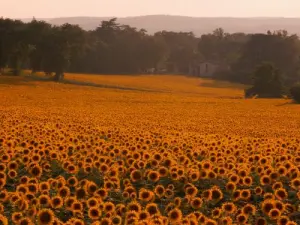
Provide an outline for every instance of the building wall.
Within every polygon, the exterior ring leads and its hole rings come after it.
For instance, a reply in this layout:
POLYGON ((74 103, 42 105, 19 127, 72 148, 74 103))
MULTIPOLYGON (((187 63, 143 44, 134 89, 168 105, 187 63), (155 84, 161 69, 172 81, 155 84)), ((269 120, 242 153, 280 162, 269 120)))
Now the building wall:
POLYGON ((218 65, 213 64, 208 62, 204 62, 199 64, 190 66, 189 70, 190 75, 196 76, 207 77, 212 77, 214 74, 218 69, 218 65))

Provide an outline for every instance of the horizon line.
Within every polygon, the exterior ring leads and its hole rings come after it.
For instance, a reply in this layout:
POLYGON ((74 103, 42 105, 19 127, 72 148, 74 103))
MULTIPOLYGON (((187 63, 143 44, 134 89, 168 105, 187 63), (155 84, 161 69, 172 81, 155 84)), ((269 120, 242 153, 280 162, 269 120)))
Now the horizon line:
POLYGON ((168 14, 149 14, 147 15, 125 16, 67 16, 47 17, 34 17, 36 16, 28 17, 22 17, 24 18, 16 17, 3 17, 5 16, 0 17, 1 18, 3 18, 21 20, 34 19, 32 18, 39 19, 54 19, 73 18, 122 18, 120 19, 127 18, 136 18, 141 17, 160 16, 178 17, 195 18, 200 18, 198 19, 204 18, 211 19, 218 18, 237 19, 300 19, 300 15, 299 17, 276 16, 247 16, 243 17, 239 16, 188 16, 184 15, 168 14))

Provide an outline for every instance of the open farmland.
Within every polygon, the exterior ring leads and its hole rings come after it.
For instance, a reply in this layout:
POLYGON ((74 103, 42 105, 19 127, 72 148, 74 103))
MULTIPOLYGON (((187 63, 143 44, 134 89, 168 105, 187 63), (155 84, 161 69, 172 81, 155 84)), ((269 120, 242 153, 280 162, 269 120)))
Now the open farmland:
POLYGON ((300 202, 300 107, 284 99, 243 99, 243 86, 222 82, 177 76, 103 76, 66 74, 66 84, 16 77, 0 77, 0 203, 0 224, 94 224, 207 224, 300 224, 298 210, 300 202))

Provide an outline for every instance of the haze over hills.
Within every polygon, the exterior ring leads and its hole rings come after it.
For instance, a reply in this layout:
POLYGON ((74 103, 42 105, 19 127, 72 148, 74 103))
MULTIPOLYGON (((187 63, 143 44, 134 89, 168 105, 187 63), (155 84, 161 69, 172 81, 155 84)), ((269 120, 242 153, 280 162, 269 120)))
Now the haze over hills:
MULTIPOLYGON (((118 18, 118 23, 129 25, 141 29, 143 28, 147 30, 149 34, 164 30, 179 32, 194 32, 196 36, 200 36, 202 34, 211 32, 215 29, 221 27, 227 32, 231 33, 235 32, 256 33, 260 32, 264 33, 270 30, 279 30, 283 29, 288 31, 290 33, 300 34, 300 18, 271 18, 273 17, 265 18, 227 18, 215 17, 217 18, 201 17, 172 16, 164 15, 148 15, 150 16, 128 17, 118 18)), ((42 19, 54 25, 60 25, 65 23, 76 24, 80 25, 83 29, 90 30, 94 29, 100 25, 101 21, 110 19, 113 17, 68 17, 64 18, 42 19)))

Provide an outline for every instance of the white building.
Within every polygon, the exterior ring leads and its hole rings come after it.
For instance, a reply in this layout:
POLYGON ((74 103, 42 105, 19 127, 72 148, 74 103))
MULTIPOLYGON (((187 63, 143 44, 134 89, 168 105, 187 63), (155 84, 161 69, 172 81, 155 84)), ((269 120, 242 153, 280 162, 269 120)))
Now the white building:
POLYGON ((199 62, 201 63, 196 63, 190 64, 189 69, 189 74, 194 76, 205 77, 211 77, 218 71, 219 67, 219 65, 209 62, 199 62))

